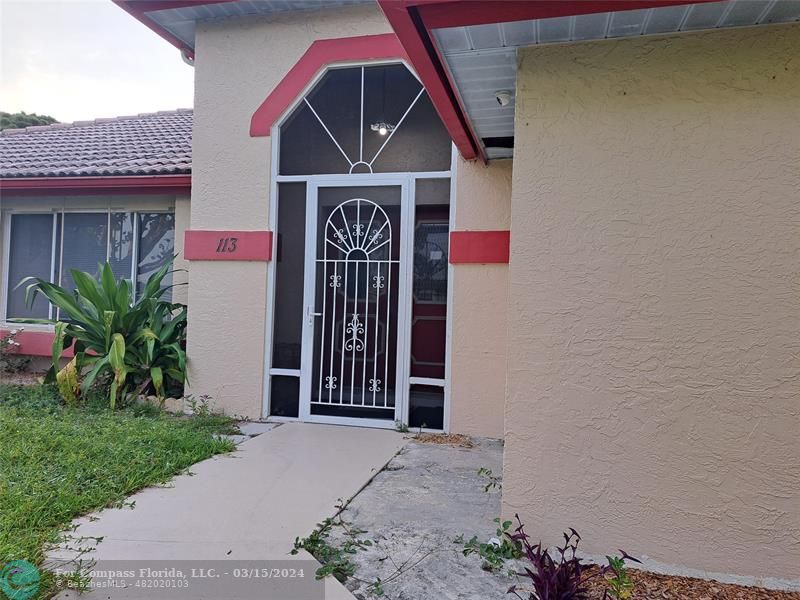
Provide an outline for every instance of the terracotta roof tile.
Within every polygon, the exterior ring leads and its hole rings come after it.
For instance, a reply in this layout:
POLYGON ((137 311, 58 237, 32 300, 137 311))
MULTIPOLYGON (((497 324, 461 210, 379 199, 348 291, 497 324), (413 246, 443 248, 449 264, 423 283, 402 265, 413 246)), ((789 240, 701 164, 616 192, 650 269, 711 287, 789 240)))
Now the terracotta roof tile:
POLYGON ((178 110, 80 122, 4 130, 0 134, 0 178, 157 175, 166 174, 187 174, 191 172, 192 109, 178 110))

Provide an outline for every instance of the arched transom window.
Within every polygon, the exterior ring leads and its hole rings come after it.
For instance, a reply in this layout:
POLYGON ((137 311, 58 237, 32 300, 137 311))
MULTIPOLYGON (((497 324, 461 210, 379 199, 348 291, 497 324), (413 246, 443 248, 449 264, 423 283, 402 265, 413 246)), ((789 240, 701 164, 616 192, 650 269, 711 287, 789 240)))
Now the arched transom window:
POLYGON ((281 126, 279 173, 283 175, 297 175, 445 171, 450 169, 450 139, 421 83, 403 64, 331 68, 305 96, 281 126))

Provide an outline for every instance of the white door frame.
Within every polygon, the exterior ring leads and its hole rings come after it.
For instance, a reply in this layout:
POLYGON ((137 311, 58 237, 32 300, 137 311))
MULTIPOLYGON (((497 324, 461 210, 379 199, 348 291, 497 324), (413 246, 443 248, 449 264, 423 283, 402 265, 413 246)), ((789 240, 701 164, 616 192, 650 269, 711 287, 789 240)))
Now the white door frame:
POLYGON ((355 175, 315 176, 307 180, 306 195, 305 254, 302 343, 301 353, 300 402, 299 416, 301 421, 385 428, 395 428, 395 421, 407 422, 408 406, 408 382, 410 366, 410 352, 413 262, 414 208, 413 175, 360 174, 355 175), (315 415, 311 415, 311 402, 314 350, 314 332, 317 322, 318 309, 315 305, 317 278, 317 222, 319 189, 341 187, 379 187, 400 187, 400 243, 397 314, 397 334, 395 392, 395 412, 393 420, 315 415))
MULTIPOLYGON (((457 204, 456 176, 458 164, 458 153, 455 145, 451 143, 451 168, 445 171, 411 172, 376 174, 305 175, 279 175, 280 142, 281 132, 277 124, 271 131, 270 180, 268 200, 269 206, 267 228, 275 233, 272 243, 272 256, 276 257, 278 250, 278 191, 280 183, 297 182, 310 186, 338 182, 342 185, 368 186, 377 181, 391 181, 390 186, 406 183, 407 194, 406 201, 409 208, 406 212, 405 232, 410 238, 408 253, 413 254, 413 238, 415 211, 415 182, 419 179, 449 179, 451 187, 450 202, 450 231, 454 230, 457 204)), ((303 398, 301 394, 298 416, 292 417, 271 415, 271 388, 273 376, 301 377, 302 369, 272 368, 276 278, 275 258, 268 263, 266 271, 267 298, 264 325, 265 346, 262 397, 262 418, 275 422, 295 422, 304 420, 302 413, 303 398)), ((453 324, 453 265, 448 265, 447 321, 445 383, 444 432, 450 431, 452 330, 453 324)), ((408 280, 406 330, 404 334, 408 341, 411 336, 411 295, 413 271, 413 255, 405 263, 409 265, 408 280)), ((408 399, 410 379, 406 377, 400 382, 401 372, 397 372, 398 384, 403 386, 399 393, 403 398, 401 422, 408 423, 408 399)), ((375 427, 388 428, 387 422, 381 420, 353 419, 350 424, 369 427, 373 421, 378 421, 375 427)), ((406 369, 410 369, 410 345, 407 341, 406 351, 407 364, 406 369)))

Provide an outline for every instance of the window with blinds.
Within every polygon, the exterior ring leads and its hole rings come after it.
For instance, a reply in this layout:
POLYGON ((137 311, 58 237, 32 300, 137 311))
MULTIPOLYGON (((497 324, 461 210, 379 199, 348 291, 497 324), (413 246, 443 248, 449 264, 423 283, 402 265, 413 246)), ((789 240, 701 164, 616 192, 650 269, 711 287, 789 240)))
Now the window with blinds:
MULTIPOLYGON (((142 213, 122 212, 65 212, 61 213, 10 214, 10 234, 7 264, 7 285, 6 318, 55 318, 49 303, 40 295, 31 308, 25 304, 25 286, 16 287, 25 277, 34 276, 56 283, 68 289, 75 289, 70 270, 74 269, 97 275, 101 264, 108 260, 116 277, 136 281, 135 291, 139 294, 149 276, 174 257, 174 214, 163 212, 142 213)), ((163 282, 167 287, 171 284, 169 277, 163 282)))
POLYGON ((32 307, 25 305, 25 287, 16 288, 17 284, 26 277, 33 276, 52 281, 53 273, 53 249, 54 216, 50 214, 14 214, 11 219, 11 227, 9 245, 9 258, 7 272, 8 281, 7 312, 8 317, 21 318, 49 318, 49 304, 44 297, 38 296, 32 307))

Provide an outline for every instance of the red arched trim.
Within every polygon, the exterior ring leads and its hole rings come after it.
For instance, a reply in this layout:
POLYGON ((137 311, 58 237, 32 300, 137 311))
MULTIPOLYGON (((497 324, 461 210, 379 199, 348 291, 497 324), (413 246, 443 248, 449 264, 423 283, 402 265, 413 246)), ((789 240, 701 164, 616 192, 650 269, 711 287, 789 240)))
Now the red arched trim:
POLYGON ((269 136, 271 128, 288 107, 292 104, 319 72, 328 65, 341 62, 398 59, 406 59, 407 55, 395 34, 386 34, 322 40, 315 41, 257 109, 251 118, 250 137, 269 136))

